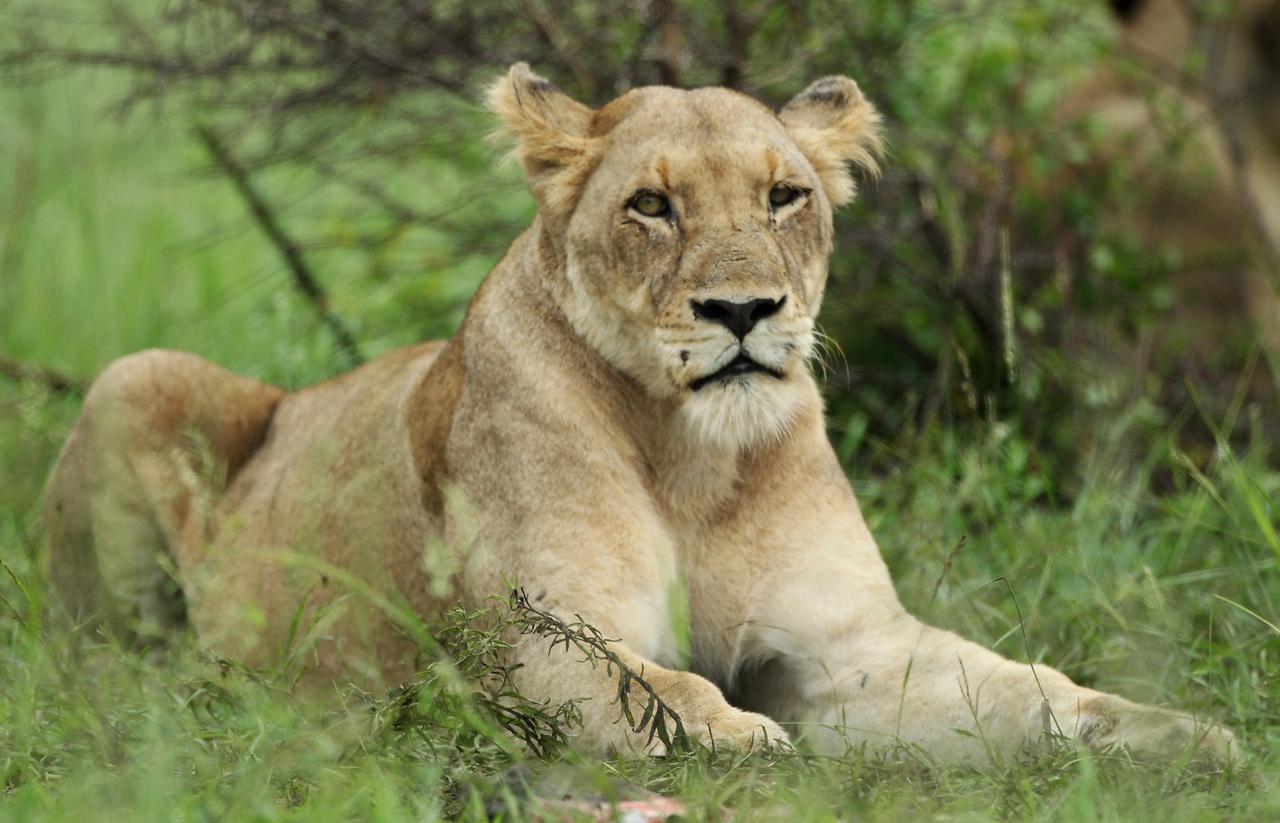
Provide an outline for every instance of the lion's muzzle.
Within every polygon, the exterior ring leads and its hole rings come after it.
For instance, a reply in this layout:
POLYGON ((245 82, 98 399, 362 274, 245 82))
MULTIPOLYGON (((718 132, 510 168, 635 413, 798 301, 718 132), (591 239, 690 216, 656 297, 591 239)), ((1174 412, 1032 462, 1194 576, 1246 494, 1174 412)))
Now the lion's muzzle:
POLYGON ((696 379, 690 384, 690 388, 696 392, 708 384, 733 377, 758 372, 764 373, 780 380, 784 376, 782 372, 764 365, 751 358, 744 351, 740 351, 736 357, 724 366, 712 373, 696 379))

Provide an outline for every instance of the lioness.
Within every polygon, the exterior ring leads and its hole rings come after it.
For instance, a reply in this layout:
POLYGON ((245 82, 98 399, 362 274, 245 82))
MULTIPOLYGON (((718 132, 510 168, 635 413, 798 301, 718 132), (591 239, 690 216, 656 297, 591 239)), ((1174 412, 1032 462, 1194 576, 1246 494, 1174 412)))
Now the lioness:
MULTIPOLYGON (((142 636, 162 633, 182 616, 168 590, 171 570, 202 643, 229 657, 269 666, 305 634, 307 667, 320 680, 396 683, 414 675, 416 645, 396 628, 397 607, 430 619, 457 602, 476 606, 518 580, 537 607, 597 626, 677 713, 690 735, 722 747, 785 746, 794 733, 821 750, 910 744, 943 761, 974 761, 1035 746, 1048 733, 1160 752, 1195 746, 1222 757, 1233 747, 1230 732, 1076 685, 1052 668, 1023 666, 906 614, 825 433, 820 393, 807 368, 832 247, 832 210, 855 196, 850 166, 872 169, 879 146, 877 113, 850 78, 816 81, 778 113, 728 89, 640 88, 592 111, 519 64, 489 92, 489 104, 513 135, 539 214, 476 293, 457 336, 393 353, 330 382, 294 394, 238 376, 189 354, 151 350, 118 360, 97 380, 49 482, 46 513, 53 567, 63 596, 81 619, 97 614, 142 636), (693 671, 678 671, 670 601, 677 586, 686 590, 693 671)), ((652 740, 618 721, 617 687, 608 671, 529 640, 514 650, 520 691, 555 703, 586 697, 577 745, 593 751, 651 750, 652 740)))

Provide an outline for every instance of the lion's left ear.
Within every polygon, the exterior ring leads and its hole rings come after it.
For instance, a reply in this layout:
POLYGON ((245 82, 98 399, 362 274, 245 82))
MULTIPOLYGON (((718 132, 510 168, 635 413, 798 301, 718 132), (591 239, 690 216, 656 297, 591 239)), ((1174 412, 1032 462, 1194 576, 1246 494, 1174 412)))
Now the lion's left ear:
POLYGON ((512 66, 508 73, 489 88, 486 97, 487 106, 501 119, 504 128, 515 140, 514 154, 520 161, 529 185, 541 207, 557 212, 576 195, 575 183, 580 171, 587 163, 593 143, 588 134, 593 113, 590 108, 570 98, 547 80, 531 71, 523 61, 512 66))
POLYGON ((864 96, 855 81, 845 76, 829 76, 816 81, 790 101, 778 115, 791 137, 817 171, 823 187, 833 206, 841 206, 853 200, 856 188, 849 166, 858 166, 874 175, 879 173, 877 161, 883 146, 880 131, 881 116, 864 96))

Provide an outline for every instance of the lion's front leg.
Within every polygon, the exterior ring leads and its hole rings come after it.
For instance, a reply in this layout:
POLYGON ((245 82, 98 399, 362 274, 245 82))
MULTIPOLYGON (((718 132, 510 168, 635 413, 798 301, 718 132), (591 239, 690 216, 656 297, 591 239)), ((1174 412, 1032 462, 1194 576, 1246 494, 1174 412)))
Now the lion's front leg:
POLYGON ((761 473, 743 484, 749 492, 734 520, 720 526, 699 556, 693 605, 697 666, 726 680, 737 704, 769 715, 822 750, 840 753, 848 744, 886 750, 905 744, 943 762, 989 763, 1066 737, 1094 747, 1120 746, 1169 757, 1192 747, 1212 755, 1228 756, 1234 744, 1229 731, 1200 724, 1187 715, 1148 707, 1082 687, 1051 667, 1020 664, 946 631, 924 625, 907 613, 899 602, 887 569, 816 417, 761 463, 761 473), (725 585, 723 581, 752 581, 748 590, 725 585))
MULTIPOLYGON (((569 577, 536 573, 525 578, 533 588, 518 605, 516 616, 523 638, 514 645, 514 682, 523 696, 554 708, 573 702, 581 716, 581 726, 574 732, 576 748, 590 752, 664 754, 671 748, 694 743, 738 750, 762 750, 790 746, 787 734, 770 717, 732 707, 716 685, 696 674, 667 667, 654 660, 663 653, 662 600, 654 596, 662 587, 620 585, 620 577, 606 573, 611 565, 580 563, 569 577)), ((643 578, 643 566, 632 565, 630 571, 643 578)))
POLYGON ((1050 747, 1064 741, 1076 741, 1098 750, 1120 745, 1138 754, 1171 757, 1194 750, 1223 760, 1231 755, 1234 745, 1231 733, 1179 713, 1146 706, 1080 686, 1053 668, 1017 663, 951 633, 926 626, 902 612, 888 622, 870 624, 806 660, 792 659, 790 683, 778 696, 791 703, 790 717, 804 736, 824 751, 841 750, 848 745, 887 749, 905 744, 941 761, 982 764, 1050 747))
POLYGON ((790 570, 774 574, 785 583, 751 606, 741 647, 744 658, 765 662, 745 669, 738 682, 739 705, 774 716, 786 728, 825 752, 840 753, 849 745, 888 750, 906 745, 942 762, 987 764, 1071 739, 1097 749, 1120 745, 1139 753, 1168 757, 1193 749, 1222 759, 1230 755, 1234 744, 1230 731, 1200 723, 1184 714, 1138 705, 1122 698, 1081 687, 1053 668, 1016 662, 949 632, 922 624, 902 609, 865 526, 849 519, 842 529, 829 528, 810 535, 808 541, 773 556, 790 570))
POLYGON ((717 747, 756 749, 788 744, 787 734, 769 717, 732 707, 717 686, 703 676, 671 667, 676 655, 668 598, 676 577, 675 547, 633 478, 603 470, 599 463, 610 459, 608 453, 583 449, 558 451, 553 457, 538 455, 536 442, 521 450, 529 463, 557 465, 563 478, 572 478, 572 490, 562 490, 560 478, 549 479, 521 467, 477 476, 471 483, 510 488, 503 499, 535 500, 537 505, 470 507, 463 501, 483 496, 460 489, 449 515, 446 539, 467 554, 460 580, 465 601, 478 605, 516 585, 528 598, 521 613, 523 635, 513 650, 513 683, 523 697, 555 707, 576 701, 583 718, 574 743, 577 748, 598 753, 662 753, 665 743, 655 727, 663 723, 668 740, 677 732, 676 716, 688 739, 717 747))

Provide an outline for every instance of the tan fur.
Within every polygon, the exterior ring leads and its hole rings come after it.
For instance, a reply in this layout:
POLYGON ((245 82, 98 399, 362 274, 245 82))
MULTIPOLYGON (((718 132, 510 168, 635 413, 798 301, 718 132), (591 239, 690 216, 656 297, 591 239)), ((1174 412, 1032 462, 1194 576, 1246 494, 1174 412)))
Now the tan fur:
MULTIPOLYGON (((806 368, 832 244, 832 205, 852 195, 848 164, 870 165, 878 145, 874 112, 850 79, 819 80, 778 115, 727 89, 638 89, 593 113, 520 66, 491 92, 538 200, 539 215, 485 282, 454 339, 394 353, 337 380, 290 395, 186 355, 148 351, 116 362, 98 381, 50 482, 48 518, 56 573, 80 618, 100 612, 140 633, 164 631, 163 568, 172 564, 201 642, 218 652, 264 667, 289 657, 315 682, 397 683, 413 676, 415 647, 391 615, 406 609, 429 620, 455 602, 476 606, 518 581, 539 607, 593 623, 681 716, 689 732, 723 747, 780 744, 799 734, 825 750, 910 743, 943 760, 976 762, 1038 745, 1046 728, 1102 745, 1166 746, 1169 737, 1225 755, 1231 733, 1076 686, 1052 669, 1017 664, 906 615, 826 435, 819 390, 806 368), (695 312, 692 301, 763 299, 784 301, 741 338, 695 312), (694 671, 679 671, 671 596, 686 590, 694 671), (692 383, 729 363, 740 348, 776 373, 745 373, 692 390, 692 383), (641 188, 669 196, 672 215, 648 218, 627 205, 641 188), (771 210, 768 193, 779 182, 809 194, 771 210), (202 471, 202 452, 227 465, 225 473, 202 471), (81 574, 96 562, 100 579, 81 574)), ((523 693, 555 703, 586 697, 579 746, 596 751, 645 749, 650 743, 620 722, 613 677, 542 641, 527 640, 514 652, 523 693)))

